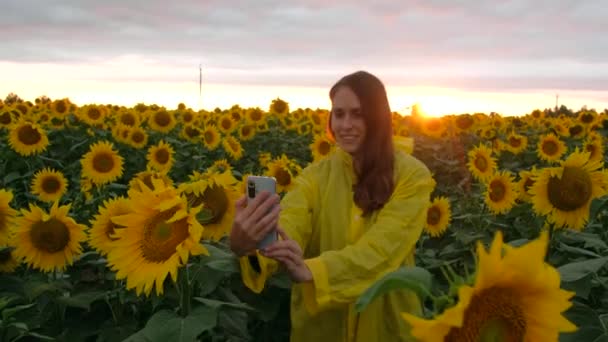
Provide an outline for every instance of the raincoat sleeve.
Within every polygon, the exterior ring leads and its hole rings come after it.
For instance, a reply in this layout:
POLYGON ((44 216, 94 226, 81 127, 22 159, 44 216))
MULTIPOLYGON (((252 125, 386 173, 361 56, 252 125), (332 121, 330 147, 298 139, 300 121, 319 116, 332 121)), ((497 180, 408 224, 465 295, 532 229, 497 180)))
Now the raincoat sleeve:
MULTIPOLYGON (((294 187, 288 191, 281 201, 281 213, 279 219, 279 225, 291 239, 295 240, 300 246, 303 251, 305 250, 310 238, 312 227, 312 208, 311 203, 315 203, 314 198, 316 196, 317 182, 315 179, 314 174, 311 169, 306 169, 294 181, 294 187)), ((240 257, 239 260, 241 271, 242 280, 246 286, 256 293, 260 293, 263 289, 267 279, 278 269, 278 261, 261 255, 257 249, 254 255, 240 257)))
POLYGON ((337 305, 352 303, 369 287, 386 274, 397 269, 412 252, 423 228, 426 212, 435 183, 428 169, 423 165, 416 163, 400 175, 392 196, 382 209, 378 212, 376 220, 356 242, 340 250, 326 251, 318 256, 304 261, 312 273, 313 281, 302 284, 303 301, 309 313, 313 315, 320 311, 337 305))

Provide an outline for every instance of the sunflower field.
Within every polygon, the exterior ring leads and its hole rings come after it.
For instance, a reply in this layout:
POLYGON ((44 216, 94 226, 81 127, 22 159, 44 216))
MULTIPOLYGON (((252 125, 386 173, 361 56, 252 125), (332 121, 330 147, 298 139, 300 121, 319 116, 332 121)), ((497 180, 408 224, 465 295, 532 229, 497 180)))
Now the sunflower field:
MULTIPOLYGON (((276 98, 267 109, 235 107, 198 112, 180 104, 174 109, 142 104, 132 107, 92 104, 78 106, 65 99, 39 98, 31 102, 8 96, 0 105, 0 341, 288 341, 290 280, 284 273, 274 274, 261 294, 255 294, 242 284, 238 260, 230 251, 227 241, 234 214, 234 203, 244 192, 243 182, 249 174, 275 176, 281 195, 289 192, 297 175, 308 165, 329 155, 336 146, 325 135, 329 111, 318 109, 290 109, 288 102, 276 98)), ((364 310, 367 304, 388 291, 406 287, 416 292, 424 303, 423 317, 403 314, 419 341, 608 341, 608 170, 604 166, 607 157, 608 111, 583 110, 565 113, 536 110, 521 117, 503 117, 495 113, 448 115, 438 118, 393 113, 395 147, 420 158, 432 172, 437 185, 428 204, 426 225, 416 248, 416 267, 399 269, 382 277, 356 301, 357 310, 364 310)))

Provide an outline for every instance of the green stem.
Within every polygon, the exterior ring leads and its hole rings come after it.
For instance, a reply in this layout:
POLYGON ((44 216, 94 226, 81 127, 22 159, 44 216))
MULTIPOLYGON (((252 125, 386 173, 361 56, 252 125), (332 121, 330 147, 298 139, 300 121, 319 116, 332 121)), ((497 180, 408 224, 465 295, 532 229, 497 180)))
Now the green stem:
POLYGON ((186 265, 179 270, 178 280, 180 284, 177 286, 181 288, 180 299, 180 310, 183 317, 185 317, 189 315, 191 309, 190 292, 190 286, 188 276, 188 266, 186 265))

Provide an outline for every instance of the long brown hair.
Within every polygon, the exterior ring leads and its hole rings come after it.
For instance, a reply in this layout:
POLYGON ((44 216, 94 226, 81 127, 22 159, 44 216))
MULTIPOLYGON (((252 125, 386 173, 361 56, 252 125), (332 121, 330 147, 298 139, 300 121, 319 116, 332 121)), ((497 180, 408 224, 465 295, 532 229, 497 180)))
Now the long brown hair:
MULTIPOLYGON (((358 181, 354 188, 354 201, 358 207, 362 209, 364 216, 383 207, 390 197, 394 189, 394 149, 392 137, 392 115, 384 85, 376 76, 364 71, 358 71, 341 78, 330 90, 329 95, 332 100, 338 88, 345 86, 351 89, 357 96, 361 105, 361 111, 366 127, 366 136, 361 148, 360 154, 362 159, 359 169, 355 168, 358 181)), ((331 114, 328 125, 329 136, 334 140, 334 134, 331 130, 331 114)))

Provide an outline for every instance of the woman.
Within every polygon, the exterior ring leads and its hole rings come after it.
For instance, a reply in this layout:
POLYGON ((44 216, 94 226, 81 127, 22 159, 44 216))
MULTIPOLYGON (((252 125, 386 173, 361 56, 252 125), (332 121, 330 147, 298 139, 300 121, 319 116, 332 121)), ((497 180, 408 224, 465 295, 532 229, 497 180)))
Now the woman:
POLYGON ((308 166, 295 181, 296 186, 285 195, 279 206, 279 196, 266 194, 258 197, 247 207, 245 196, 238 201, 231 236, 231 248, 240 258, 243 282, 252 290, 259 293, 263 288, 266 280, 280 263, 294 281, 291 298, 291 341, 408 341, 407 327, 401 316, 401 312, 420 313, 420 304, 415 294, 405 290, 393 291, 375 300, 361 314, 354 311, 354 303, 365 290, 386 274, 404 265, 414 265, 415 244, 421 234, 431 193, 435 184, 429 171, 420 161, 401 151, 395 152, 392 139, 391 113, 384 85, 378 78, 364 71, 359 71, 341 78, 330 90, 332 106, 328 130, 337 145, 336 151, 326 159, 308 166), (262 251, 257 251, 254 246, 276 226, 282 238, 262 251))

